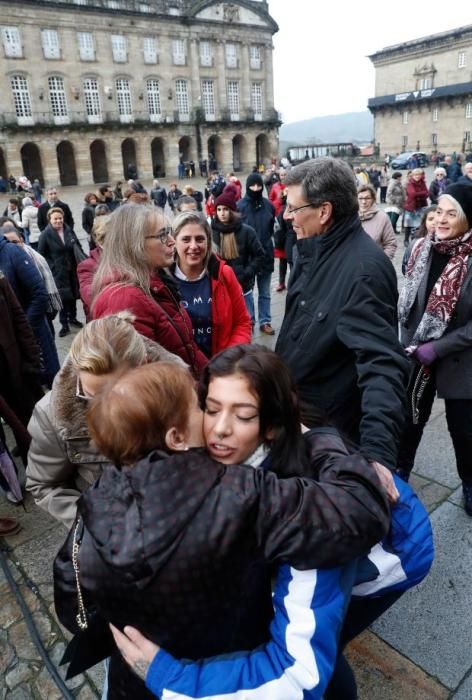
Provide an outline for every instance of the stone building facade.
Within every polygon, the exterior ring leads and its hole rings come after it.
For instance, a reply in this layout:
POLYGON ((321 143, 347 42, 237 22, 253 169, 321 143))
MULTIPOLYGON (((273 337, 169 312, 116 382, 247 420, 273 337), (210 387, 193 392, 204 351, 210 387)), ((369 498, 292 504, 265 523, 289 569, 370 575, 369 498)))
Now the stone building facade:
POLYGON ((472 24, 464 27, 385 48, 369 57, 375 67, 375 97, 369 99, 368 106, 374 117, 374 138, 382 153, 394 154, 398 152, 414 150, 430 153, 446 153, 472 151, 472 24))
POLYGON ((177 175, 178 163, 213 159, 224 170, 246 170, 277 155, 279 116, 274 108, 272 54, 272 36, 278 29, 264 0, 243 0, 232 2, 214 2, 206 0, 17 0, 0 1, 0 91, 2 95, 0 121, 0 173, 38 177, 41 182, 66 185, 110 182, 126 178, 134 167, 141 179, 177 175))

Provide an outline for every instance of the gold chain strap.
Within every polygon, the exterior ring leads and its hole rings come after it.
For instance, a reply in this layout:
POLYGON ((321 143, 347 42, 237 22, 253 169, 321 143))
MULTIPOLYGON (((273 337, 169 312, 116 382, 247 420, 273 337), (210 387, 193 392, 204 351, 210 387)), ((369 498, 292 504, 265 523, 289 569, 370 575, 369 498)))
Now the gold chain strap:
POLYGON ((80 572, 77 558, 79 553, 80 543, 77 539, 78 530, 82 520, 79 519, 75 527, 74 531, 72 551, 72 561, 75 574, 78 599, 78 613, 76 616, 76 620, 78 625, 81 630, 86 630, 88 626, 86 610, 84 605, 79 576, 80 572))

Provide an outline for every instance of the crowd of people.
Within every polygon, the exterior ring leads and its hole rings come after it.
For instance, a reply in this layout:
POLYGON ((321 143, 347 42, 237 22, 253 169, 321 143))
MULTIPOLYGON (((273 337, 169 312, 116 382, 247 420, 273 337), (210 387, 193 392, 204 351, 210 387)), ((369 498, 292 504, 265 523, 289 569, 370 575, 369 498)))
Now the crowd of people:
MULTIPOLYGON (((137 179, 86 193, 81 223, 90 243, 88 255, 80 244, 71 210, 54 187, 46 187, 44 203, 30 197, 9 202, 0 231, 0 414, 11 427, 26 470, 26 487, 37 504, 70 530, 53 568, 58 619, 75 635, 71 674, 104 659, 108 675, 103 698, 200 697, 235 697, 249 688, 260 698, 356 699, 356 682, 342 649, 427 574, 434 556, 429 518, 408 482, 435 396, 443 397, 467 514, 472 516, 472 434, 468 418, 472 397, 467 361, 471 353, 472 163, 459 173, 439 166, 428 189, 422 168, 414 168, 404 189, 401 173, 352 167, 342 160, 326 157, 249 174, 244 185, 234 174, 211 173, 204 192, 154 180, 149 193, 137 179), (286 292, 285 312, 274 350, 251 343, 256 322, 262 334, 272 337, 271 280, 278 259, 278 292, 286 292), (405 232, 404 283, 400 296, 394 267, 399 219, 405 232), (54 340, 54 316, 58 315, 61 337, 77 332, 61 368, 54 340), (77 319, 81 299, 87 324, 77 319)), ((12 468, 0 474, 0 485, 13 503, 23 500, 13 460, 0 426, 0 450, 12 468)), ((18 530, 15 519, 0 518, 0 535, 18 530)))

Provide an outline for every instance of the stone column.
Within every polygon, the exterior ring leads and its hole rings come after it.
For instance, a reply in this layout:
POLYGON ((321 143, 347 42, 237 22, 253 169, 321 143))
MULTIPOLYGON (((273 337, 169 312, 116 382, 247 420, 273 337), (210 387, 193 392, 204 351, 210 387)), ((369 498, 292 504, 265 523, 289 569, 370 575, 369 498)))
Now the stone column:
POLYGON ((78 185, 87 185, 93 183, 93 179, 92 166, 90 154, 90 149, 86 144, 85 134, 79 133, 74 136, 74 138, 70 139, 73 145, 74 151, 76 170, 78 181, 78 185))
MULTIPOLYGON (((226 73, 224 42, 220 40, 216 44, 215 58, 217 71, 217 93, 219 100, 219 110, 227 110, 227 98, 226 73)), ((203 156, 207 158, 207 154, 203 156)))
POLYGON ((200 65, 199 48, 197 39, 193 38, 189 39, 190 47, 189 57, 190 63, 190 82, 191 86, 190 95, 190 107, 193 108, 201 107, 201 95, 200 74, 199 63, 200 65))
POLYGON ((270 110, 274 108, 274 96, 273 73, 273 64, 272 45, 268 43, 265 47, 264 55, 265 81, 265 104, 262 108, 266 111, 270 110))
POLYGON ((126 136, 120 131, 118 132, 113 132, 106 134, 101 134, 100 137, 105 142, 109 180, 112 182, 116 182, 118 180, 124 181, 125 179, 121 147, 122 142, 126 136))
MULTIPOLYGON (((24 140, 16 140, 7 136, 5 144, 2 143, 2 147, 4 151, 7 171, 7 179, 10 173, 14 174, 16 178, 19 174, 23 174, 23 167, 21 157, 21 147, 24 140)), ((42 156, 41 150, 40 148, 41 158, 42 156)))
POLYGON ((140 180, 148 180, 153 178, 152 165, 151 143, 152 137, 150 137, 148 132, 144 133, 135 132, 133 135, 136 145, 136 151, 137 167, 140 180))
POLYGON ((57 158, 56 145, 57 145, 55 140, 49 137, 43 138, 45 137, 36 139, 41 142, 40 150, 44 177, 45 181, 45 186, 52 185, 60 186, 60 176, 57 158))
POLYGON ((251 98, 250 94, 251 86, 251 76, 249 58, 249 44, 241 43, 241 79, 240 83, 241 85, 241 112, 243 116, 251 106, 251 98))

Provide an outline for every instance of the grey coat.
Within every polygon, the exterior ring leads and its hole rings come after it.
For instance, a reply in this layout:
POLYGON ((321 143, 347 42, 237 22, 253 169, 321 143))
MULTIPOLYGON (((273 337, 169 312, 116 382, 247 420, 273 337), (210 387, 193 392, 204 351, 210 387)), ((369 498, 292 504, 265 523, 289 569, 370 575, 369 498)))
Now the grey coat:
MULTIPOLYGON (((472 399, 472 255, 468 261, 468 269, 454 314, 445 334, 440 339, 433 341, 434 348, 438 355, 436 363, 436 378, 438 397, 446 399, 472 399)), ((416 298, 407 321, 401 328, 401 343, 406 347, 411 344, 413 337, 422 317, 427 302, 426 291, 430 260, 426 270, 416 298)))

